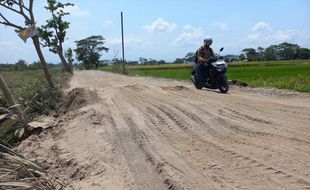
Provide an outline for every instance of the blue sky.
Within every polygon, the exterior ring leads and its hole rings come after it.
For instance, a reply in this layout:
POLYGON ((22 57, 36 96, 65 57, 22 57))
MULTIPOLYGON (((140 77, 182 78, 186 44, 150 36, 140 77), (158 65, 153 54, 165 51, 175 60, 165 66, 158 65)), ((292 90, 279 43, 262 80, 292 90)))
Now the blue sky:
MULTIPOLYGON (((72 14, 65 19, 71 22, 67 35, 68 39, 65 43, 65 48, 75 48, 74 41, 94 35, 102 35, 106 40, 106 45, 111 51, 103 54, 102 59, 109 59, 121 56, 120 11, 124 12, 125 58, 129 60, 136 60, 140 57, 172 61, 177 57, 182 58, 189 52, 194 52, 202 43, 204 37, 212 35, 214 42, 212 46, 216 52, 221 46, 225 47, 224 54, 239 54, 242 49, 250 47, 255 48, 259 46, 266 47, 272 44, 276 44, 286 41, 292 43, 296 43, 302 47, 310 48, 310 0, 262 0, 258 1, 238 0, 159 0, 155 1, 147 0, 95 0, 90 1, 72 0, 63 2, 70 2, 76 5, 67 10, 72 14)), ((11 28, 0 25, 0 63, 15 63, 21 58, 30 63, 38 59, 31 41, 24 43, 11 28)), ((35 15, 37 19, 37 25, 43 24, 49 15, 43 7, 46 1, 36 1, 35 2, 35 15)), ((45 49, 44 54, 48 62, 59 63, 58 57, 45 49)), ((22 23, 18 16, 6 13, 1 7, 0 12, 6 14, 12 21, 22 23)))

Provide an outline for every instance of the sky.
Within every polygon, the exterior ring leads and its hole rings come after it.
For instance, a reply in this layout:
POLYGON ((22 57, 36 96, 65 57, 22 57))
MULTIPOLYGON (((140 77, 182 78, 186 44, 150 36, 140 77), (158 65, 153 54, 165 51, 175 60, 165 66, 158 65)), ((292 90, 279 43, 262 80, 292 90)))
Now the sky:
MULTIPOLYGON (((310 0, 211 0, 95 0, 69 0, 64 2, 74 3, 74 7, 65 9, 71 14, 64 19, 70 22, 70 26, 64 46, 66 48, 76 48, 75 41, 94 35, 102 35, 105 39, 105 46, 109 48, 109 52, 102 55, 101 59, 121 58, 121 12, 124 12, 125 60, 137 60, 141 57, 149 59, 173 61, 177 58, 183 58, 189 52, 195 52, 202 44, 205 37, 211 36, 213 40, 212 47, 216 53, 220 47, 224 47, 223 54, 230 54, 239 55, 244 48, 256 48, 260 46, 265 48, 270 45, 285 42, 294 43, 306 48, 310 48, 310 0)), ((39 60, 31 40, 24 43, 17 35, 12 28, 0 25, 0 63, 15 63, 20 59, 24 59, 28 64, 39 60)), ((43 25, 50 15, 44 8, 46 1, 42 0, 35 0, 34 12, 37 22, 37 26, 43 25)), ((23 21, 20 16, 8 12, 0 7, 0 12, 13 22, 23 25, 23 21)), ((48 63, 60 63, 58 56, 43 48, 44 55, 48 63)))

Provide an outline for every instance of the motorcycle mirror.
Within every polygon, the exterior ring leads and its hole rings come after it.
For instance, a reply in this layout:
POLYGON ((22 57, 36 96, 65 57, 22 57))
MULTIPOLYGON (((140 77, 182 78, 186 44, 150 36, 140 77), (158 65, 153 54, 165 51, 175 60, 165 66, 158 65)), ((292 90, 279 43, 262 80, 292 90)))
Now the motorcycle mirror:
POLYGON ((223 51, 224 47, 223 46, 220 50, 220 52, 223 51))

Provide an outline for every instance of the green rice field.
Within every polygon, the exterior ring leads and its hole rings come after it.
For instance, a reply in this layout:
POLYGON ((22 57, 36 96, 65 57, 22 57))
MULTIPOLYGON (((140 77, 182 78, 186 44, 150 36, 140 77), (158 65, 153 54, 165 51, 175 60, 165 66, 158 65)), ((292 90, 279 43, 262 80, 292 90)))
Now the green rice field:
MULTIPOLYGON (((301 61, 289 61, 257 62, 251 62, 235 63, 229 64, 228 69, 227 75, 229 80, 235 80, 244 82, 251 86, 256 87, 273 87, 281 89, 289 89, 301 92, 310 92, 310 60, 303 60, 301 61)), ((129 75, 134 76, 150 76, 155 77, 176 79, 183 80, 189 80, 191 68, 192 66, 189 64, 169 64, 165 65, 151 65, 143 66, 145 65, 130 66, 128 67, 129 75)), ((107 67, 100 69, 109 71, 110 69, 107 67)))

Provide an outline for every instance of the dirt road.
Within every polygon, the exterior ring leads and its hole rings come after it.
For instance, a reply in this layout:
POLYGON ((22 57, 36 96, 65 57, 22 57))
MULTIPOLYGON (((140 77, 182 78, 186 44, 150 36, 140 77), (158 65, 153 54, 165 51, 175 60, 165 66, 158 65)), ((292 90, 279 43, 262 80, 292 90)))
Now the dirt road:
MULTIPOLYGON (((71 96, 81 96, 83 100, 75 103, 83 106, 58 117, 56 125, 51 131, 32 136, 19 147, 30 158, 35 158, 55 177, 69 189, 148 190, 171 189, 198 189, 202 190, 217 189, 310 189, 310 95, 279 90, 265 89, 257 89, 233 87, 228 94, 221 94, 216 91, 206 90, 196 90, 190 83, 170 80, 123 76, 97 71, 82 71, 75 73, 68 90, 77 89, 71 96)), ((70 106, 74 103, 72 99, 70 106)))

